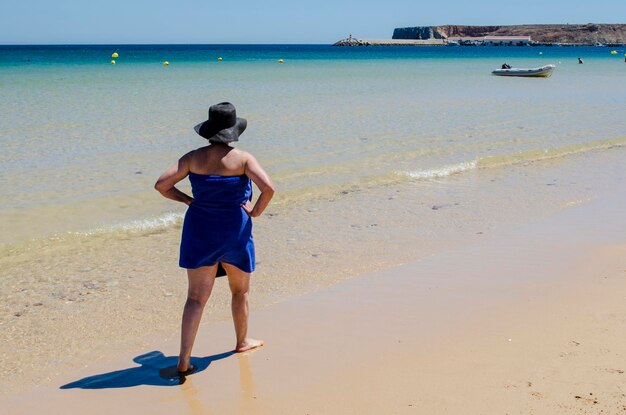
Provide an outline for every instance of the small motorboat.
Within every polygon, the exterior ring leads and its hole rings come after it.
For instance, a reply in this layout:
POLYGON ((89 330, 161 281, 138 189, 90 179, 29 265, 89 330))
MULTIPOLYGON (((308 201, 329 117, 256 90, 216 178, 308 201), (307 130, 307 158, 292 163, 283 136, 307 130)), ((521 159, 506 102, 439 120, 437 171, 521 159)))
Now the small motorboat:
POLYGON ((499 69, 493 70, 492 73, 493 75, 504 76, 531 77, 550 77, 556 66, 551 64, 537 68, 533 68, 527 69, 521 68, 499 69))

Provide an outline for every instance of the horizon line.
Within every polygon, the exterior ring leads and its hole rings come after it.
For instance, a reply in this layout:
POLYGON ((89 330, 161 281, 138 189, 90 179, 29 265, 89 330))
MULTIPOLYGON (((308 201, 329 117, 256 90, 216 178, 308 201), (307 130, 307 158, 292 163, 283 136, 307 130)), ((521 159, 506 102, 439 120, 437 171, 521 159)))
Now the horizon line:
POLYGON ((192 42, 190 43, 0 43, 0 46, 175 46, 198 45, 202 46, 207 45, 209 46, 216 45, 230 46, 235 45, 252 45, 267 46, 310 45, 332 45, 332 43, 206 43, 192 42))

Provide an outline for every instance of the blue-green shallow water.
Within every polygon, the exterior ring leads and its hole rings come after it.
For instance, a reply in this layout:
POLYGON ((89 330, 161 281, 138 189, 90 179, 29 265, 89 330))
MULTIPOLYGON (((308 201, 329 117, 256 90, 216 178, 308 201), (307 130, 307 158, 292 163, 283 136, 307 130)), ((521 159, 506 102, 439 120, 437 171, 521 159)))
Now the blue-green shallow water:
POLYGON ((151 187, 158 174, 183 153, 204 143, 191 128, 204 119, 209 105, 225 100, 233 102, 250 125, 237 146, 254 152, 275 178, 283 199, 321 197, 343 189, 383 184, 393 180, 438 177, 512 159, 526 159, 607 145, 606 141, 626 137, 626 66, 621 48, 617 57, 604 47, 340 47, 314 45, 102 45, 94 46, 0 46, 0 173, 2 193, 11 195, 0 208, 0 223, 3 229, 2 242, 143 220, 168 213, 172 205, 156 197, 151 187), (505 61, 516 67, 534 67, 552 63, 558 67, 550 79, 499 78, 489 73, 505 61), (115 66, 110 64, 112 52, 120 53, 115 66), (578 56, 586 62, 578 66, 578 56))
POLYGON ((490 46, 458 47, 336 47, 325 45, 48 45, 16 46, 0 45, 0 67, 61 64, 76 65, 109 63, 113 51, 120 54, 119 62, 129 63, 160 63, 166 60, 172 63, 199 63, 213 61, 220 57, 227 61, 257 61, 283 59, 292 60, 334 60, 437 59, 492 59, 501 60, 537 57, 540 52, 544 54, 543 59, 568 59, 580 57, 587 59, 616 59, 608 54, 610 50, 622 51, 617 55, 623 57, 624 48, 588 47, 497 47, 490 46))

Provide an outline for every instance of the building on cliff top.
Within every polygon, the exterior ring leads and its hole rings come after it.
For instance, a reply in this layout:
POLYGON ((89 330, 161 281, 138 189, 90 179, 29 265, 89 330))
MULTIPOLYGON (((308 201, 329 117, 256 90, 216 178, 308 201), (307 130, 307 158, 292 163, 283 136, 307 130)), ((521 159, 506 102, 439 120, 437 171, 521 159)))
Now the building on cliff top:
POLYGON ((531 43, 531 36, 484 36, 484 44, 495 45, 527 45, 531 43))
POLYGON ((531 36, 495 36, 473 37, 463 36, 465 37, 448 37, 447 39, 448 43, 464 45, 500 45, 505 46, 509 45, 514 46, 520 46, 532 44, 531 36))
POLYGON ((474 37, 465 36, 461 37, 448 37, 446 41, 450 44, 471 45, 475 45, 482 44, 484 40, 484 37, 474 37))

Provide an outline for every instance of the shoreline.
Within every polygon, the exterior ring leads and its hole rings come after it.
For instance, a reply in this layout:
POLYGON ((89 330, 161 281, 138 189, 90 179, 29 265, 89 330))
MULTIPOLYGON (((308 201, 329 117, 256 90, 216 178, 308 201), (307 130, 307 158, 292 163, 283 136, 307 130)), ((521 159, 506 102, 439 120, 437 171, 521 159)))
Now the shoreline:
MULTIPOLYGON (((485 239, 613 192, 623 184, 624 173, 621 167, 625 147, 617 147, 569 156, 560 161, 538 162, 498 169, 481 170, 434 180, 409 182, 400 185, 359 189, 315 202, 291 204, 290 211, 275 210, 255 223, 259 256, 252 297, 254 313, 267 307, 368 273, 479 243, 485 239)), ((184 271, 178 268, 176 260, 180 226, 110 239, 107 234, 92 236, 62 247, 46 246, 39 250, 37 260, 14 258, 2 268, 7 276, 16 276, 28 269, 28 278, 7 278, 7 288, 12 293, 3 304, 2 337, 3 370, 13 375, 2 386, 4 396, 47 382, 88 362, 99 361, 133 348, 149 347, 152 338, 174 339, 178 336, 180 313, 186 289, 184 271)), ((230 296, 226 284, 217 283, 203 320, 210 324, 228 320, 230 296)))
POLYGON ((625 322, 626 221, 622 213, 626 205, 626 193, 616 193, 514 229, 503 230, 490 238, 401 266, 371 273, 255 311, 252 316, 253 335, 261 334, 267 345, 254 352, 231 356, 232 329, 230 320, 202 325, 193 355, 206 365, 179 386, 166 386, 169 378, 155 375, 155 366, 167 364, 176 353, 177 339, 161 340, 120 353, 117 357, 95 362, 76 372, 63 374, 55 382, 2 401, 14 414, 62 411, 66 413, 135 413, 139 410, 155 413, 362 413, 366 411, 404 413, 428 412, 568 414, 578 410, 618 414, 626 408, 626 399, 619 385, 624 376, 625 322), (132 360, 140 355, 147 372, 138 372, 132 360))

